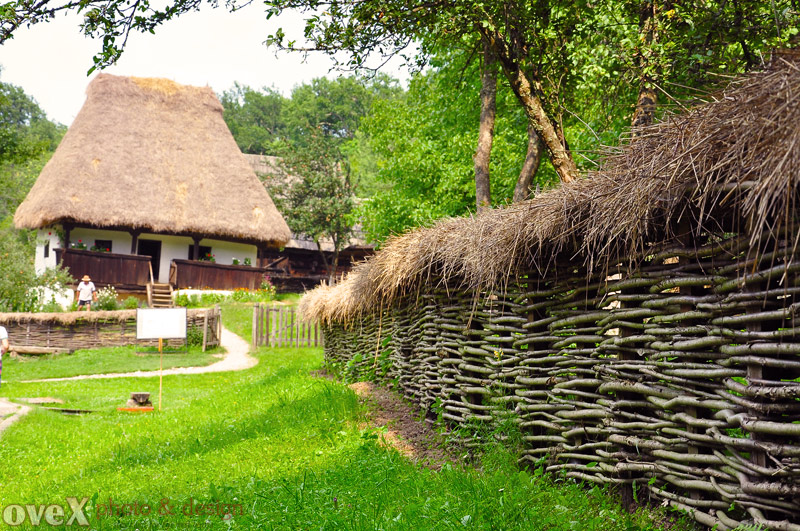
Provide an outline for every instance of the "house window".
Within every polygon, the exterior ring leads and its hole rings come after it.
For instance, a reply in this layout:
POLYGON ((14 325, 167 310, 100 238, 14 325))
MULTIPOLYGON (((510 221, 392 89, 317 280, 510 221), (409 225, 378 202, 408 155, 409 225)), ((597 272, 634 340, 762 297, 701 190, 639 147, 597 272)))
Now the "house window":
POLYGON ((43 251, 44 251, 44 258, 49 258, 50 244, 49 240, 45 242, 45 243, 43 251))
POLYGON ((95 240, 94 249, 92 250, 103 252, 112 252, 112 240, 95 240))
MULTIPOLYGON (((205 259, 203 258, 211 254, 212 254, 212 248, 209 246, 199 246, 198 249, 199 255, 198 259, 205 259)), ((190 244, 188 252, 188 259, 191 260, 193 259, 193 252, 194 246, 190 244)))

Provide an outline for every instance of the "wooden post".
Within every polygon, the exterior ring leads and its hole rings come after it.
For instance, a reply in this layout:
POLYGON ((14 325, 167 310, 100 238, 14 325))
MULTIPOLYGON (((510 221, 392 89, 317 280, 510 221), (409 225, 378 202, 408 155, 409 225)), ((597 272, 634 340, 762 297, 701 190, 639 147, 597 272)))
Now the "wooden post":
POLYGON ((192 257, 191 259, 197 261, 195 260, 199 260, 199 244, 202 238, 200 237, 193 237, 192 257))
POLYGON ((162 398, 163 376, 163 339, 160 337, 158 342, 159 348, 160 359, 159 380, 159 411, 163 410, 162 409, 162 398))
POLYGON ((63 243, 63 249, 65 250, 69 249, 70 243, 70 234, 73 227, 72 223, 63 223, 62 226, 64 230, 64 237, 65 241, 63 243))
POLYGON ((208 310, 206 310, 205 312, 204 310, 203 325, 203 333, 202 348, 202 352, 206 351, 207 340, 208 322, 208 310))
POLYGON ((259 306, 256 302, 253 307, 252 324, 251 338, 251 342, 252 346, 257 347, 258 345, 258 312, 259 306))
POLYGON ((265 305, 265 314, 264 312, 265 318, 265 344, 268 348, 272 346, 271 341, 271 324, 272 314, 271 307, 265 305))
POLYGON ((136 255, 138 250, 138 238, 141 232, 137 231, 131 231, 130 233, 132 238, 131 245, 131 250, 130 254, 132 255, 136 255))
POLYGON ((283 309, 282 307, 278 309, 278 313, 277 342, 277 347, 281 347, 283 344, 283 331, 284 333, 283 326, 283 309))
POLYGON ((215 311, 217 318, 217 325, 216 327, 218 344, 221 345, 222 322, 221 317, 221 312, 220 307, 217 303, 215 306, 215 311))
POLYGON ((299 346, 299 323, 295 324, 295 313, 293 308, 288 311, 290 311, 291 327, 290 331, 292 340, 290 342, 290 346, 294 345, 295 346, 299 346))

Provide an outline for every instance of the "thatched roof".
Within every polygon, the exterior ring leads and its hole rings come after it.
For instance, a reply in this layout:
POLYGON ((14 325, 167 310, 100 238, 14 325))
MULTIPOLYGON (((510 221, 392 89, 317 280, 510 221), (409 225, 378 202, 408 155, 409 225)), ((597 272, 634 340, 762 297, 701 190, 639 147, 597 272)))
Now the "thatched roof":
POLYGON ((268 194, 239 150, 222 117, 223 108, 210 88, 183 86, 165 79, 121 77, 101 73, 88 85, 86 102, 15 216, 17 227, 39 228, 62 222, 71 222, 102 227, 125 227, 156 232, 203 235, 210 238, 247 240, 281 246, 290 239, 289 229, 268 194))
POLYGON ((361 313, 387 306, 395 298, 412 292, 433 273, 460 282, 464 287, 477 291, 498 286, 516 272, 533 269, 543 272, 558 258, 566 257, 591 269, 627 261, 632 265, 657 247, 673 241, 681 220, 697 234, 734 228, 750 234, 754 253, 782 231, 795 229, 792 224, 800 201, 800 62, 795 57, 778 55, 767 69, 731 83, 727 90, 684 115, 671 116, 657 124, 638 131, 634 140, 611 153, 601 170, 527 201, 467 218, 442 220, 432 227, 419 229, 395 238, 338 286, 320 288, 307 294, 302 304, 306 318, 345 322, 361 313))

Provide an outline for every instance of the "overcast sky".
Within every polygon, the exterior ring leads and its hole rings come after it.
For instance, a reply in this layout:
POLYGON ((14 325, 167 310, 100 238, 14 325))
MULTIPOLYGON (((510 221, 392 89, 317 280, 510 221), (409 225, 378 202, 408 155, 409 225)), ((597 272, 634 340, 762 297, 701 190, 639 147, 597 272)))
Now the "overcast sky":
MULTIPOLYGON (((201 11, 184 14, 157 29, 155 34, 132 34, 118 64, 103 71, 111 74, 169 78, 181 84, 211 87, 218 93, 231 88, 235 81, 256 88, 273 86, 287 96, 294 86, 321 76, 334 77, 341 74, 335 71, 328 73, 333 63, 322 54, 312 54, 304 62, 301 54, 282 53, 276 57, 274 50, 262 45, 267 35, 282 26, 290 38, 302 38, 303 19, 298 15, 284 14, 267 22, 262 7, 256 4, 232 14, 222 8, 212 9, 204 3, 201 11)), ((21 29, 13 39, 0 46, 0 80, 20 86, 37 101, 51 119, 69 126, 85 100, 85 89, 97 72, 87 77, 86 73, 93 64, 92 58, 100 49, 100 42, 86 38, 79 31, 80 17, 76 15, 61 16, 52 21, 21 29)), ((396 66, 389 65, 384 72, 402 79, 406 75, 396 66)))

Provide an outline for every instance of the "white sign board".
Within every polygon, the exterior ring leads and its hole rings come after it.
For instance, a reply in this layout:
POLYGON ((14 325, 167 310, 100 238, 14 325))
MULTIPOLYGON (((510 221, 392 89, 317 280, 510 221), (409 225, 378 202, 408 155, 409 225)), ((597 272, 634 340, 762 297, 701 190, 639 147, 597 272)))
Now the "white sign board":
POLYGON ((137 309, 137 339, 185 339, 187 327, 187 312, 186 308, 160 308, 158 309, 137 309))

